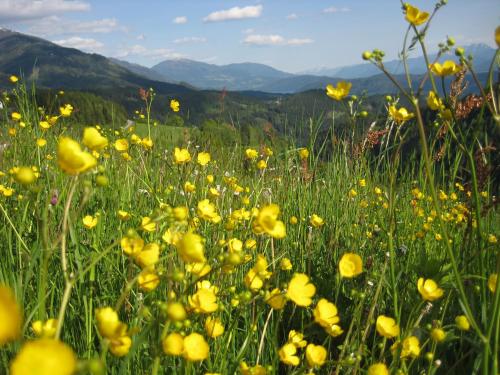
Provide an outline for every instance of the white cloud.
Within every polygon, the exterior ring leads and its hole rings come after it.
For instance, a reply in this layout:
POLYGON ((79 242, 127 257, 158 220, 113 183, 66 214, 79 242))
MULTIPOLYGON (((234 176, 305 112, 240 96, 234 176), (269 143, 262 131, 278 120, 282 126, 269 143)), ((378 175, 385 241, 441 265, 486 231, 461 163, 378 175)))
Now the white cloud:
POLYGON ((282 45, 286 42, 285 38, 279 35, 265 35, 251 34, 253 35, 249 35, 242 41, 246 44, 259 45, 263 46, 264 45, 282 45))
POLYGON ((301 45, 310 44, 314 42, 315 41, 309 38, 292 38, 294 39, 290 39, 287 41, 287 45, 293 45, 297 46, 301 45))
POLYGON ((34 22, 28 30, 29 33, 41 36, 90 33, 109 33, 115 31, 124 31, 126 28, 121 27, 115 18, 106 18, 98 20, 88 21, 82 21, 62 19, 57 16, 44 17, 38 21, 34 22))
POLYGON ((31 20, 63 13, 74 12, 88 11, 91 7, 89 3, 84 1, 70 0, 0 0, 0 21, 7 22, 12 22, 26 20, 31 20))
POLYGON ((338 8, 337 8, 333 6, 331 7, 325 9, 324 8, 322 12, 326 14, 331 13, 349 12, 350 10, 350 9, 346 7, 338 8))
POLYGON ((314 40, 307 38, 297 38, 287 39, 280 35, 265 35, 253 34, 247 36, 243 41, 243 43, 251 45, 264 46, 285 46, 283 45, 296 46, 303 45, 313 43, 314 40))
POLYGON ((185 24, 189 21, 188 20, 186 16, 181 16, 174 18, 173 21, 174 24, 185 24))
POLYGON ((101 50, 104 46, 104 44, 94 39, 88 38, 83 38, 76 36, 71 38, 53 41, 53 43, 60 45, 64 47, 80 49, 89 52, 96 52, 101 50))
POLYGON ((207 42, 207 39, 203 37, 186 37, 182 38, 176 39, 172 42, 176 44, 195 43, 203 43, 207 42))
POLYGON ((161 48, 151 49, 145 47, 137 44, 123 49, 119 52, 113 57, 122 58, 133 56, 137 56, 154 59, 172 59, 181 58, 185 56, 170 49, 161 48))
POLYGON ((144 40, 146 38, 144 34, 141 34, 137 36, 136 39, 137 40, 144 40))
POLYGON ((293 13, 288 15, 287 15, 286 19, 290 20, 294 20, 299 18, 298 17, 297 14, 293 13))
POLYGON ((206 22, 217 22, 231 20, 237 20, 251 18, 256 18, 260 17, 262 13, 263 7, 262 5, 255 5, 257 6, 235 7, 229 9, 213 12, 203 19, 206 22))
POLYGON ((244 30, 241 32, 244 34, 251 34, 255 32, 256 31, 252 28, 248 28, 244 30))

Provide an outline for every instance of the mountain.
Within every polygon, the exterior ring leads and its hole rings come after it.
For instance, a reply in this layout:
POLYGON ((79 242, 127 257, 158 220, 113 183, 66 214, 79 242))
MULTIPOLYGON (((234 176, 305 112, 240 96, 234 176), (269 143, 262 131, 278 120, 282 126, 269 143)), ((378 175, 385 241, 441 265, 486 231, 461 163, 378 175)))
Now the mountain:
POLYGON ((112 62, 118 65, 123 67, 129 71, 145 78, 155 81, 173 83, 173 81, 167 77, 151 69, 141 65, 114 58, 109 58, 112 62))
MULTIPOLYGON (((363 63, 349 66, 333 68, 321 68, 302 72, 306 75, 327 76, 345 79, 364 78, 379 74, 380 72, 372 63, 363 63)), ((488 71, 492 60, 495 54, 495 49, 492 48, 485 44, 473 44, 465 47, 465 53, 473 55, 473 66, 476 72, 483 73, 488 71)), ((423 56, 409 58, 407 61, 410 74, 415 75, 425 74, 426 68, 426 64, 423 56)), ((404 74, 404 68, 401 60, 390 60, 383 63, 389 72, 393 74, 404 74)), ((447 59, 457 60, 452 51, 442 55, 439 60, 441 62, 447 59)), ((433 61, 437 58, 437 53, 429 54, 429 60, 433 61)))
POLYGON ((178 59, 174 60, 166 60, 152 67, 152 69, 158 73, 167 77, 174 77, 177 82, 186 82, 196 87, 203 89, 215 89, 219 90, 225 88, 230 91, 257 90, 263 85, 270 81, 277 80, 293 76, 292 74, 284 72, 262 64, 250 63, 243 63, 224 65, 221 66, 217 65, 204 63, 186 59, 178 59))

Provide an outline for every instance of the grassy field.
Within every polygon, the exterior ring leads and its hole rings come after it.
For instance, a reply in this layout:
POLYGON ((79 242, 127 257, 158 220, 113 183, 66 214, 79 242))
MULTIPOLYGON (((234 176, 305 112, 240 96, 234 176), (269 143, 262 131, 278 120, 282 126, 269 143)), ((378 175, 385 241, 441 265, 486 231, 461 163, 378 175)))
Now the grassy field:
MULTIPOLYGON (((16 375, 123 374, 414 374, 497 374, 500 333, 499 243, 500 223, 497 208, 498 182, 492 164, 499 126, 496 96, 463 114, 461 94, 446 87, 446 95, 437 96, 436 82, 448 74, 459 78, 469 62, 458 51, 458 62, 428 68, 435 91, 431 94, 402 88, 401 96, 411 105, 404 109, 397 98, 386 98, 387 117, 355 139, 332 137, 335 121, 322 140, 311 127, 309 144, 272 149, 268 143, 215 148, 192 136, 192 131, 155 124, 150 113, 154 92, 143 92, 144 106, 138 113, 140 125, 114 129, 104 126, 80 126, 72 123, 72 109, 60 93, 58 111, 46 114, 20 79, 11 76, 12 89, 2 97, 0 161, 0 372, 16 375), (418 128, 421 145, 411 156, 400 156, 409 128, 418 128), (424 123, 422 109, 433 111, 433 123, 424 123)), ((331 99, 344 103, 353 127, 364 115, 346 82, 326 90, 331 99)), ((407 7, 409 30, 418 33, 425 16, 407 7)), ((370 51, 363 57, 383 69, 381 51, 370 51)))

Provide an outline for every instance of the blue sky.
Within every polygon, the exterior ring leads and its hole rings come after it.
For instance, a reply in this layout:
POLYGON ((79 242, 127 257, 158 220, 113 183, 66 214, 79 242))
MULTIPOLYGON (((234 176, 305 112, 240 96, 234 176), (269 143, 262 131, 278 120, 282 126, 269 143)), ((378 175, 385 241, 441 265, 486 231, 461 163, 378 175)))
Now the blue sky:
MULTIPOLYGON (((0 26, 45 38, 59 44, 126 60, 147 66, 151 66, 165 59, 186 58, 217 64, 240 62, 264 63, 289 72, 298 72, 319 67, 335 67, 360 63, 362 51, 375 48, 384 50, 388 58, 396 58, 407 25, 402 14, 400 0, 159 0, 0 0, 0 26)), ((494 46, 493 35, 495 27, 500 25, 500 5, 498 0, 449 0, 448 4, 436 16, 428 36, 430 50, 435 50, 438 43, 445 40, 447 35, 454 37, 458 44, 484 43, 494 46)), ((411 3, 425 10, 433 10, 434 1, 416 0, 411 3)))

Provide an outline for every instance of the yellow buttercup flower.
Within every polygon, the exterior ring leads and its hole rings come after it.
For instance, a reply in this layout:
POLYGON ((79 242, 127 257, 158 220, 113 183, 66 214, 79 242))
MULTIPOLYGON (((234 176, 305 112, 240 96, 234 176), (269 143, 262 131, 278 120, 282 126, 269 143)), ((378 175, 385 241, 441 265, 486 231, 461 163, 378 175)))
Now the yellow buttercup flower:
POLYGON ((135 255, 135 260, 139 267, 144 268, 154 266, 159 261, 160 251, 160 246, 156 243, 150 243, 143 248, 139 253, 135 255))
POLYGON ((114 146, 115 149, 120 152, 125 152, 129 150, 129 143, 127 139, 122 138, 115 141, 114 146))
POLYGON ((382 336, 388 338, 392 338, 398 336, 400 332, 400 329, 396 322, 393 318, 382 315, 380 315, 377 319, 376 324, 376 328, 378 333, 382 336))
POLYGON ((294 344, 293 345, 297 348, 302 348, 306 347, 307 343, 307 342, 304 338, 304 334, 295 330, 290 330, 288 336, 288 343, 294 344))
POLYGON ((401 124, 413 118, 414 114, 409 112, 406 108, 402 107, 398 109, 397 109, 395 105, 391 105, 390 107, 389 105, 389 113, 391 117, 392 117, 394 121, 401 124))
POLYGON ((428 12, 424 12, 419 10, 418 8, 413 6, 409 4, 407 4, 405 9, 406 13, 405 19, 411 24, 415 26, 418 26, 426 22, 430 16, 428 12))
POLYGON ((309 277, 305 274, 299 273, 294 275, 288 286, 287 292, 286 294, 289 299, 293 301, 296 305, 305 307, 309 306, 312 302, 312 298, 316 292, 316 288, 313 284, 309 282, 309 277))
POLYGON ((290 343, 287 343, 281 347, 278 352, 281 362, 282 362, 287 365, 295 366, 299 365, 300 361, 299 357, 296 355, 297 351, 297 349, 295 345, 290 343))
POLYGON ((362 261, 361 257, 357 254, 353 253, 345 253, 340 260, 339 265, 339 271, 342 277, 349 278, 355 277, 363 272, 362 265, 362 261))
POLYGON ((279 206, 275 204, 271 204, 261 208, 258 212, 253 224, 253 229, 256 234, 266 233, 270 235, 275 238, 284 238, 286 235, 286 229, 284 223, 278 219, 280 212, 279 206))
POLYGON ((121 240, 121 247, 124 253, 131 256, 138 254, 143 248, 144 246, 144 242, 141 238, 137 237, 123 237, 121 240))
POLYGON ((26 342, 12 362, 10 369, 10 375, 72 375, 76 370, 77 359, 72 349, 64 343, 51 339, 44 338, 26 342))
POLYGON ((15 340, 20 336, 21 331, 22 317, 21 310, 15 299, 12 290, 8 287, 0 284, 0 346, 4 345, 8 342, 15 340))
POLYGON ((257 150, 256 150, 252 148, 249 148, 245 150, 245 157, 250 160, 253 160, 257 158, 259 154, 258 154, 257 150))
POLYGON ((338 316, 338 312, 337 308, 334 304, 323 298, 318 301, 316 306, 313 311, 313 314, 315 322, 322 326, 326 328, 330 327, 335 324, 336 324, 341 320, 338 316))
POLYGON ((432 328, 430 335, 433 340, 438 343, 444 341, 446 337, 446 334, 444 330, 440 328, 434 328, 433 330, 432 328))
POLYGON ((202 152, 197 155, 197 160, 198 164, 202 166, 206 166, 211 160, 211 155, 207 152, 202 152))
POLYGON ((86 215, 82 220, 82 222, 85 228, 90 229, 94 228, 97 224, 98 222, 98 218, 90 215, 86 215))
POLYGON ((390 375, 390 373, 386 365, 382 363, 377 363, 370 365, 370 367, 368 369, 367 375, 390 375))
POLYGON ((215 312, 218 308, 217 302, 217 298, 213 290, 205 288, 201 288, 193 295, 188 298, 190 305, 194 312, 199 313, 207 314, 215 312))
POLYGON ((52 338, 55 336, 57 327, 57 319, 48 319, 47 321, 43 322, 40 320, 33 322, 31 327, 33 331, 37 337, 48 338, 52 338))
POLYGON ((184 348, 184 340, 183 336, 178 333, 171 333, 162 340, 162 347, 165 354, 175 356, 179 356, 183 354, 184 348))
POLYGON ((323 346, 319 345, 309 344, 306 349, 306 358, 309 366, 312 367, 320 367, 325 363, 327 356, 327 352, 326 350, 323 346))
POLYGON ((121 322, 116 311, 110 307, 103 307, 105 308, 96 309, 96 317, 98 329, 100 334, 104 337, 109 339, 113 338, 117 338, 126 335, 127 327, 124 323, 121 322))
POLYGON ((438 97, 434 91, 429 91, 427 98, 427 104, 430 109, 435 111, 444 109, 443 108, 443 103, 441 99, 441 98, 438 97))
POLYGON ((341 81, 337 83, 336 87, 330 84, 328 84, 326 88, 327 92, 326 92, 329 97, 335 100, 340 101, 349 95, 350 90, 352 86, 353 85, 349 82, 341 81))
POLYGON ((13 83, 17 83, 19 79, 17 76, 13 75, 12 74, 9 78, 10 82, 13 83))
POLYGON ((179 254, 184 261, 188 263, 205 263, 206 259, 204 253, 204 246, 202 237, 192 232, 188 232, 182 236, 175 245, 177 248, 179 254))
POLYGON ((186 319, 187 313, 185 308, 183 304, 179 302, 172 302, 168 303, 166 311, 168 318, 173 321, 182 321, 186 319))
POLYGON ((39 125, 41 129, 45 131, 46 130, 50 129, 52 125, 47 121, 42 121, 38 123, 40 124, 39 125))
POLYGON ((141 219, 141 229, 147 232, 154 232, 156 229, 156 222, 151 219, 151 218, 146 216, 141 219))
POLYGON ((192 333, 185 337, 183 341, 183 356, 187 361, 194 362, 202 361, 208 358, 209 352, 209 345, 205 340, 203 336, 197 333, 192 333))
POLYGON ((173 112, 179 112, 180 108, 180 104, 178 100, 172 99, 170 102, 170 108, 171 108, 173 112))
POLYGON ((260 161, 256 164, 256 166, 259 170, 263 170, 263 169, 267 168, 267 163, 263 158, 262 160, 258 160, 260 161))
POLYGON ((131 216, 127 211, 122 210, 118 210, 117 213, 118 218, 123 221, 129 220, 131 216))
POLYGON ((19 183, 23 185, 27 185, 31 184, 36 181, 37 177, 35 173, 32 168, 28 167, 21 167, 20 166, 14 175, 14 179, 19 183))
POLYGON ((280 262, 280 269, 284 271, 287 271, 292 270, 293 266, 291 260, 288 258, 282 258, 280 262))
POLYGON ((417 337, 416 336, 412 336, 405 338, 402 343, 401 358, 413 357, 414 358, 418 357, 420 353, 420 343, 417 337))
POLYGON ((188 150, 186 149, 181 149, 177 147, 175 147, 174 152, 174 162, 177 164, 182 165, 180 164, 185 164, 191 161, 191 156, 188 150))
POLYGON ((94 127, 88 127, 84 129, 84 130, 82 143, 87 147, 92 150, 97 150, 95 151, 101 150, 108 145, 108 139, 102 136, 100 132, 94 127))
POLYGON ((64 106, 59 108, 59 110, 61 117, 68 117, 72 114, 73 110, 73 106, 69 104, 65 104, 64 106))
POLYGON ((424 300, 430 301, 434 301, 442 297, 444 292, 443 289, 439 288, 437 283, 434 280, 430 279, 425 280, 424 278, 419 278, 417 283, 417 287, 419 292, 424 300))
POLYGON ((20 121, 22 117, 20 113, 17 112, 13 112, 11 115, 11 119, 14 121, 20 121))
POLYGON ((314 227, 320 227, 324 225, 324 219, 319 216, 315 214, 313 214, 310 219, 310 224, 314 227))
POLYGON ((45 146, 46 146, 47 142, 45 139, 41 138, 37 139, 36 142, 37 146, 41 148, 45 146))
POLYGON ((245 362, 241 362, 239 368, 242 374, 243 375, 267 375, 267 371, 265 367, 258 365, 251 367, 245 362))
POLYGON ((212 338, 216 338, 220 336, 224 333, 225 329, 223 324, 221 323, 220 319, 209 317, 205 320, 204 328, 208 336, 212 338))
POLYGON ((155 270, 149 268, 145 268, 139 275, 138 280, 139 287, 145 291, 149 292, 150 291, 154 290, 159 284, 160 280, 158 275, 155 270))
POLYGON ((272 290, 272 291, 265 295, 265 302, 269 305, 274 309, 276 310, 280 310, 284 308, 286 304, 287 301, 285 295, 277 288, 276 288, 272 290))
POLYGON ((149 137, 144 137, 140 142, 140 144, 144 147, 142 148, 148 149, 152 149, 153 145, 154 144, 152 139, 149 137))
POLYGON ((123 336, 111 339, 109 348, 112 354, 117 357, 121 357, 127 355, 130 349, 132 344, 132 340, 129 336, 125 335, 123 336))
POLYGON ((57 152, 58 164, 61 169, 68 174, 75 175, 85 172, 96 166, 97 160, 89 153, 81 150, 81 147, 79 143, 67 137, 62 137, 59 139, 57 152))
POLYGON ((469 321, 465 315, 460 315, 455 318, 455 322, 458 328, 463 331, 467 331, 470 329, 470 325, 469 321))
POLYGON ((451 60, 447 60, 442 64, 438 63, 440 62, 433 63, 430 67, 431 71, 438 76, 442 77, 456 74, 457 73, 461 70, 461 67, 451 60))
POLYGON ((217 212, 215 205, 208 200, 209 199, 205 199, 201 201, 200 201, 197 206, 197 213, 199 217, 205 220, 215 223, 219 223, 221 220, 221 218, 217 212))
POLYGON ((307 148, 300 148, 299 151, 299 155, 300 159, 304 160, 308 158, 309 156, 309 152, 307 148))

